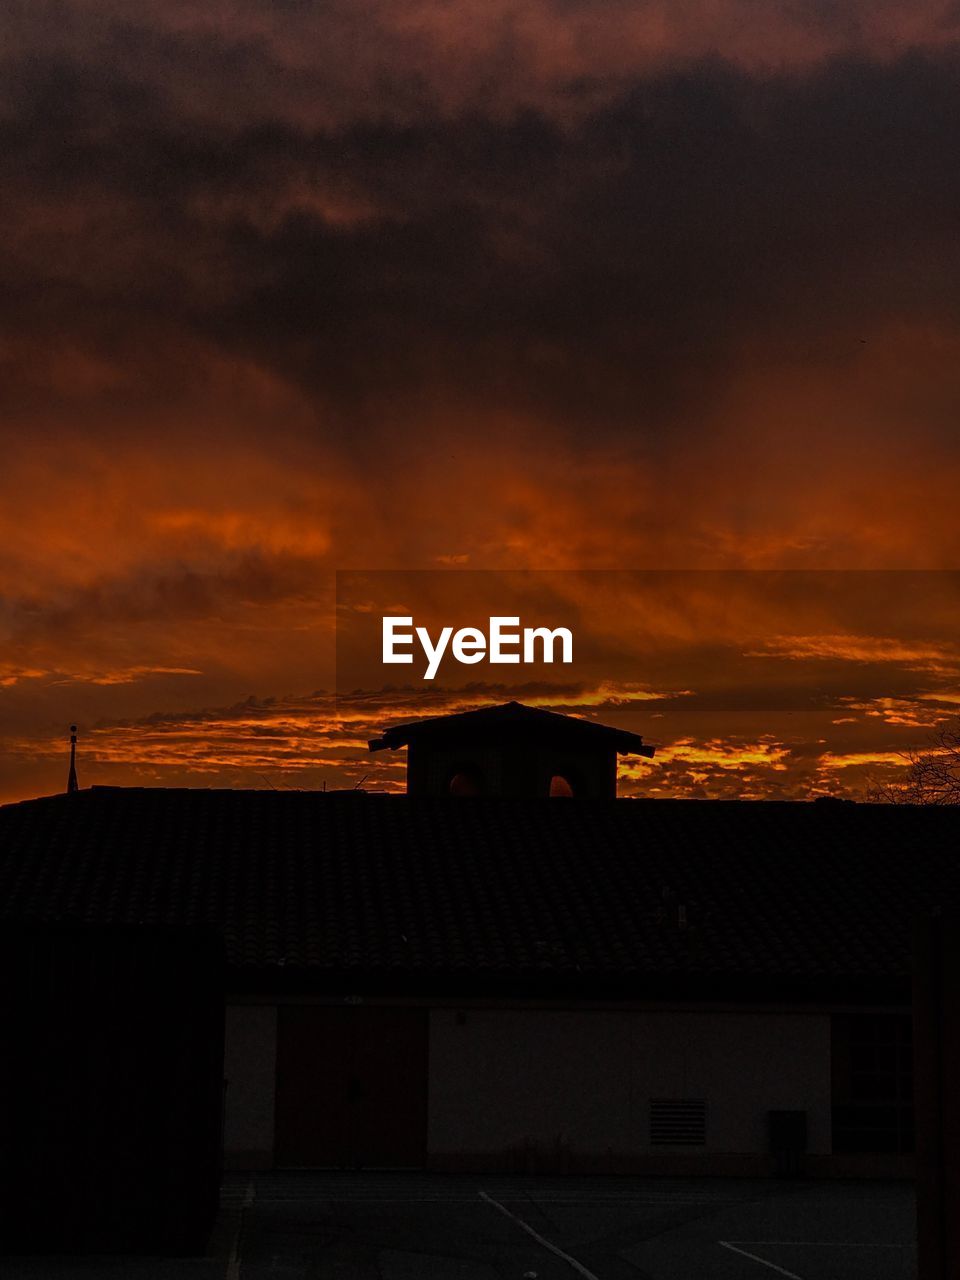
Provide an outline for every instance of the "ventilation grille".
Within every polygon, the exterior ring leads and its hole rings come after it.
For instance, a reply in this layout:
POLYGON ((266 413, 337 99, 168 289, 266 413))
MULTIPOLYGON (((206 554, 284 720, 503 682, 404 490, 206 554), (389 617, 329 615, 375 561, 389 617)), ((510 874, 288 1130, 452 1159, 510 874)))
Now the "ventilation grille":
POLYGON ((650 1143, 654 1146, 668 1145, 675 1146, 704 1146, 706 1141, 706 1099, 650 1099, 650 1143))

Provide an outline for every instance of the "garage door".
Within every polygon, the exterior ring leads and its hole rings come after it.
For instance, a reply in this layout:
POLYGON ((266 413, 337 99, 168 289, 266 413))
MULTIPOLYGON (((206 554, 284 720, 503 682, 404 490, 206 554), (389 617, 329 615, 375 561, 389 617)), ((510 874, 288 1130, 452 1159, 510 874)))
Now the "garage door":
POLYGON ((424 1166, 426 1151, 427 1051, 427 1010, 367 1007, 280 1006, 278 1033, 276 1117, 276 1164, 281 1167, 395 1168, 424 1166))

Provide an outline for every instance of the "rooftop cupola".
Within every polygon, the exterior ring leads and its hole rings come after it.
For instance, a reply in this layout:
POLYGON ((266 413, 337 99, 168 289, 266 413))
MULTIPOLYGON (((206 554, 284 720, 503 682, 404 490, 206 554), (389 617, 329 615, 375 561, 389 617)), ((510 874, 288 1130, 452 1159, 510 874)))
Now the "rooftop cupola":
POLYGON ((395 726, 368 744, 371 752, 407 747, 407 794, 427 796, 574 797, 612 800, 616 795, 618 754, 652 757, 655 749, 643 743, 641 735, 514 702, 395 726))

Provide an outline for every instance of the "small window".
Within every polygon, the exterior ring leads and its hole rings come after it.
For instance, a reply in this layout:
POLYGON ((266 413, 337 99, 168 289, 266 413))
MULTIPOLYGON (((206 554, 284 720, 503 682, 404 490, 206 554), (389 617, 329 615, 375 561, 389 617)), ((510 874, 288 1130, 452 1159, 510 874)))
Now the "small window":
POLYGON ((451 776, 448 786, 449 794, 453 796, 480 796, 483 790, 482 780, 479 770, 467 767, 457 771, 451 776))
POLYGON ((704 1146, 706 1141, 706 1099, 651 1099, 649 1119, 651 1146, 704 1146))
POLYGON ((556 774, 551 777, 549 792, 550 797, 573 797, 575 794, 574 788, 571 782, 565 775, 560 774, 556 774))

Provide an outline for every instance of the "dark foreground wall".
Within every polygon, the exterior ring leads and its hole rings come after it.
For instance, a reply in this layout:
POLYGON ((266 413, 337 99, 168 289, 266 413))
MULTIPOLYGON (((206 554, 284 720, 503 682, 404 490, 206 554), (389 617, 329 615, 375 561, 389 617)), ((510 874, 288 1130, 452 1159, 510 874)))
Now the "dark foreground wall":
POLYGON ((223 944, 205 932, 154 927, 17 928, 0 931, 0 1214, 0 1250, 7 1252, 196 1252, 202 1250, 217 1211, 221 1142, 223 1055, 223 944))
POLYGON ((960 918, 940 916, 918 921, 915 934, 914 1007, 915 1077, 917 1140, 918 1280, 954 1280, 960 1273, 960 918))

